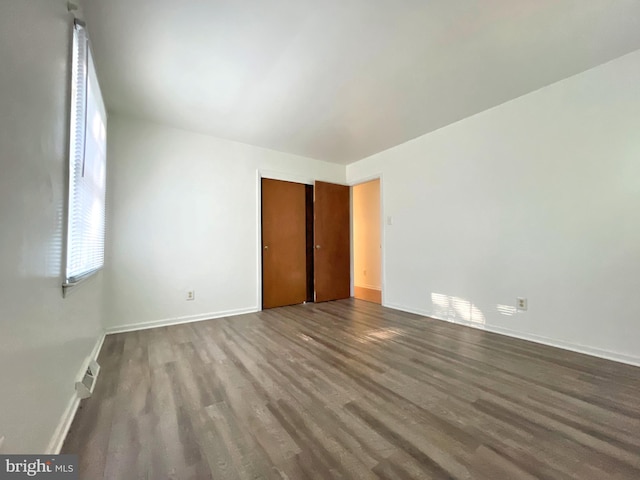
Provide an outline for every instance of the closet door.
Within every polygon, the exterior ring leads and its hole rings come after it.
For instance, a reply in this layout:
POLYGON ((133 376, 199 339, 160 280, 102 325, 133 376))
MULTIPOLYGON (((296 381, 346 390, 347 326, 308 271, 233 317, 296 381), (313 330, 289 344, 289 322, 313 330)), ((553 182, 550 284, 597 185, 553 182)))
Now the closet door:
POLYGON ((315 181, 314 202, 314 209, 315 219, 314 228, 315 246, 314 265, 315 301, 318 302, 341 299, 350 297, 350 188, 347 186, 315 181))
POLYGON ((263 291, 262 300, 264 309, 303 303, 307 299, 306 222, 305 185, 296 183, 267 179, 262 179, 262 281, 263 291))

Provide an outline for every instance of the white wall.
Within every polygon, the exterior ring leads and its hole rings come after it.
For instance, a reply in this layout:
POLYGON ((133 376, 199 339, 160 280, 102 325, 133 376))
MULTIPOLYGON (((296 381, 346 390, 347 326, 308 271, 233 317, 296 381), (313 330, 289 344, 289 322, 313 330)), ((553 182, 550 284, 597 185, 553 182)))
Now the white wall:
POLYGON ((259 309, 258 275, 259 251, 258 240, 258 170, 289 180, 314 179, 342 183, 346 180, 344 166, 317 161, 115 115, 109 117, 108 164, 108 208, 107 266, 105 272, 108 326, 112 331, 132 324, 199 319, 259 309), (195 301, 185 301, 186 291, 195 289, 195 301))
POLYGON ((61 294, 63 278, 62 252, 67 155, 69 89, 68 84, 71 25, 64 0, 3 1, 0 5, 0 349, 0 436, 7 436, 1 453, 40 453, 46 450, 57 426, 74 395, 74 381, 101 334, 102 279, 98 275, 77 288, 64 300, 61 294))
POLYGON ((346 167, 350 183, 380 173, 384 175, 383 207, 386 216, 393 216, 393 226, 385 225, 385 301, 388 305, 640 364, 640 304, 637 300, 640 282, 640 50, 346 167), (517 296, 528 297, 529 311, 513 313, 517 296))
POLYGON ((381 257, 380 194, 380 180, 376 179, 371 181, 353 186, 352 191, 353 243, 353 268, 354 286, 378 290, 381 290, 381 257))

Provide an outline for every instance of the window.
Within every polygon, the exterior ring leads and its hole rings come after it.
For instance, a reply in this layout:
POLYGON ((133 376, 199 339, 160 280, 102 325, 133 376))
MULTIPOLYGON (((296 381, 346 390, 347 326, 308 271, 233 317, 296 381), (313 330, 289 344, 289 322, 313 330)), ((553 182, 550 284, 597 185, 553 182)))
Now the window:
POLYGON ((76 21, 73 32, 72 84, 71 97, 68 220, 66 246, 66 286, 74 284, 100 269, 104 263, 105 212, 106 158, 106 113, 94 66, 87 35, 83 23, 76 21))

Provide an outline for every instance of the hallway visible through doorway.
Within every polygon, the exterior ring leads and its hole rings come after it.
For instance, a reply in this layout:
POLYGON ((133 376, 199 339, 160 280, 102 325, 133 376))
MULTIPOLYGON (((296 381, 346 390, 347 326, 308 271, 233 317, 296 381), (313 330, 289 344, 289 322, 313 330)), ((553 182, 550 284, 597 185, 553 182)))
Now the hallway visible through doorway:
POLYGON ((380 186, 380 180, 376 179, 368 182, 356 185, 352 189, 353 227, 353 253, 354 261, 353 265, 354 297, 359 299, 381 304, 382 296, 381 253, 380 186))

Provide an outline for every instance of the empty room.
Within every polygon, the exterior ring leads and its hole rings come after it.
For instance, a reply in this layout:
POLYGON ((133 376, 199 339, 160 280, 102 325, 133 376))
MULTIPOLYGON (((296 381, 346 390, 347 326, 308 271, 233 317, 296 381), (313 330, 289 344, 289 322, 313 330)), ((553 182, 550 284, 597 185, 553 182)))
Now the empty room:
POLYGON ((400 2, 277 0, 0 0, 0 478, 135 479, 639 479, 640 473, 640 1, 634 0, 409 0, 400 2))

